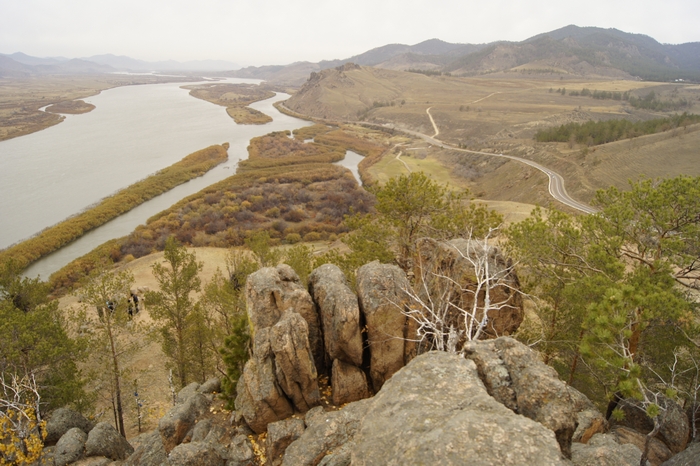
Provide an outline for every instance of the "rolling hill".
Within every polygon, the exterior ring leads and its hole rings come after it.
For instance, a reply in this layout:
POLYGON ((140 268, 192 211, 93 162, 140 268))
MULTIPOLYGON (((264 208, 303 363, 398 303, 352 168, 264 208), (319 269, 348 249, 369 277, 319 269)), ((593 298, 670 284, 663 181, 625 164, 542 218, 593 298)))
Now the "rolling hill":
POLYGON ((614 29, 571 26, 541 34, 520 42, 508 42, 502 41, 485 44, 454 44, 435 39, 428 40, 414 45, 392 44, 377 48, 345 59, 281 66, 249 67, 231 74, 235 76, 257 78, 287 85, 302 85, 305 79, 304 73, 337 67, 349 63, 395 70, 421 70, 444 73, 460 76, 472 76, 505 72, 522 71, 533 73, 557 73, 563 75, 668 81, 680 80, 700 81, 700 43, 689 43, 677 45, 663 44, 646 35, 628 33, 614 29))

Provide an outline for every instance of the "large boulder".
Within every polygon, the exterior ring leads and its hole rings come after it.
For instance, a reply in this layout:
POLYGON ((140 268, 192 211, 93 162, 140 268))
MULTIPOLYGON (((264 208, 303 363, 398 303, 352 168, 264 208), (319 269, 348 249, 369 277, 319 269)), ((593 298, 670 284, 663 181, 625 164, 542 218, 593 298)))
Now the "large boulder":
POLYGON ((47 422, 46 427, 47 436, 44 441, 45 446, 54 445, 69 430, 76 427, 87 433, 95 426, 81 414, 69 408, 65 407, 56 409, 52 414, 47 422))
POLYGON ((613 435, 597 433, 593 435, 587 444, 577 443, 572 443, 572 461, 575 466, 639 466, 642 453, 637 447, 631 444, 621 444, 617 443, 613 435))
POLYGON ((119 460, 123 460, 130 456, 135 450, 120 433, 108 422, 100 422, 89 432, 87 440, 85 444, 85 457, 99 456, 103 456, 111 459, 115 461, 119 460))
POLYGON ((485 295, 485 277, 491 280, 489 294, 490 308, 487 312, 486 325, 483 329, 482 338, 493 338, 514 333, 523 321, 524 316, 523 299, 519 292, 520 286, 518 277, 511 265, 500 253, 497 247, 486 245, 481 241, 470 240, 461 238, 448 241, 439 241, 432 238, 422 238, 417 241, 416 246, 417 257, 414 261, 413 273, 416 278, 416 289, 425 301, 428 294, 447 296, 451 304, 455 306, 444 318, 449 329, 450 324, 465 334, 468 330, 461 312, 456 309, 472 310, 474 298, 478 294, 477 311, 473 317, 476 323, 484 320, 483 312, 485 295), (481 291, 476 290, 480 284, 481 291))
POLYGON ((410 289, 410 285, 404 272, 397 266, 385 264, 374 261, 359 268, 357 272, 357 289, 360 308, 365 318, 370 355, 370 374, 371 382, 375 392, 397 371, 404 366, 406 359, 406 328, 407 318, 403 312, 410 299, 406 291, 410 289))
POLYGON ((60 438, 56 445, 54 452, 54 458, 55 466, 64 466, 74 462, 80 459, 84 456, 84 449, 88 436, 85 432, 78 428, 71 428, 60 438))
POLYGON ((324 365, 323 342, 318 314, 314 303, 311 297, 292 268, 284 263, 278 266, 262 268, 249 276, 246 282, 247 311, 255 335, 260 329, 269 328, 276 324, 286 310, 293 310, 301 315, 307 321, 309 336, 309 343, 317 369, 322 369, 324 365))
POLYGON ((213 394, 221 392, 221 382, 219 378, 214 377, 209 379, 198 388, 197 392, 204 394, 213 394))
POLYGON ((158 427, 164 449, 168 453, 176 446, 181 443, 189 431, 195 424, 197 418, 207 411, 211 402, 206 396, 198 392, 191 396, 183 403, 177 405, 170 409, 166 415, 160 419, 158 427))
POLYGON ((195 395, 200 387, 200 384, 196 382, 193 382, 181 389, 178 393, 176 398, 176 402, 180 404, 184 403, 191 397, 195 395))
MULTIPOLYGON (((542 424, 554 432, 562 451, 567 457, 571 457, 571 442, 578 425, 578 414, 583 411, 597 413, 595 407, 579 392, 559 380, 556 371, 542 362, 537 354, 525 345, 509 337, 502 337, 494 340, 471 342, 465 345, 465 356, 474 360, 489 393, 496 399, 514 411, 542 424)), ((579 437, 589 437, 594 433, 603 429, 602 414, 591 414, 591 424, 579 437)))
MULTIPOLYGON (((661 411, 658 420, 662 424, 656 437, 666 445, 673 454, 683 451, 687 445, 690 434, 690 424, 687 415, 677 402, 664 396, 657 396, 661 411)), ((611 421, 613 426, 622 426, 627 427, 645 435, 653 430, 654 426, 652 419, 647 416, 646 410, 637 399, 624 399, 619 402, 617 408, 624 413, 623 419, 611 421)))
POLYGON ((274 466, 282 464, 283 455, 288 446, 302 435, 305 429, 305 424, 303 419, 290 418, 285 420, 279 421, 268 425, 268 433, 266 439, 268 461, 274 466))
POLYGON ((306 418, 307 428, 301 436, 287 447, 282 464, 286 466, 297 466, 316 465, 331 452, 335 451, 352 440, 358 429, 362 418, 366 413, 371 403, 370 399, 349 404, 340 411, 326 412, 317 408, 308 412, 306 418))
POLYGON ((168 456, 168 465, 173 466, 225 466, 228 456, 224 447, 220 445, 204 442, 193 442, 189 443, 184 443, 177 446, 172 450, 168 456))
POLYGON ((360 400, 370 396, 367 378, 364 372, 359 368, 337 359, 333 361, 331 378, 332 396, 332 401, 334 405, 339 406, 343 404, 360 400))
MULTIPOLYGON (((627 427, 621 426, 617 426, 609 432, 619 444, 627 444, 636 446, 639 450, 643 452, 647 439, 647 435, 627 427)), ((657 466, 670 458, 674 455, 663 442, 657 438, 652 438, 649 443, 648 462, 653 466, 657 466)))
POLYGON ((307 322, 297 313, 289 310, 284 312, 280 320, 269 330, 270 347, 274 355, 277 382, 284 392, 292 401, 297 410, 303 413, 320 403, 320 396, 316 369, 309 346, 307 322))
MULTIPOLYGON (((242 415, 249 426, 254 432, 259 434, 265 431, 267 424, 285 419, 293 414, 293 407, 276 381, 274 362, 270 356, 259 361, 257 354, 247 361, 237 385, 237 395, 235 401, 235 410, 242 415)), ((254 338, 258 342, 266 340, 269 348, 269 336, 260 333, 254 338)), ((261 344, 256 344, 258 349, 265 345, 261 344)))
POLYGON ((149 433, 143 434, 140 437, 139 443, 134 452, 124 461, 124 466, 160 466, 167 463, 167 454, 163 445, 159 430, 156 430, 149 433))
POLYGON ((371 404, 354 439, 355 447, 352 452, 352 465, 383 464, 462 464, 467 457, 470 465, 517 465, 526 464, 559 465, 569 464, 562 454, 553 432, 539 423, 514 413, 489 395, 480 379, 475 363, 452 353, 430 352, 417 357, 385 383, 381 391, 371 400, 371 404))
POLYGON ((685 450, 675 455, 671 458, 660 465, 663 466, 700 466, 700 442, 694 442, 688 446, 685 450))
POLYGON ((361 366, 363 353, 360 323, 360 314, 357 296, 352 292, 342 271, 334 264, 324 264, 313 271, 309 277, 309 286, 310 292, 319 310, 323 330, 325 350, 328 358, 327 363, 337 359, 356 366, 361 366))

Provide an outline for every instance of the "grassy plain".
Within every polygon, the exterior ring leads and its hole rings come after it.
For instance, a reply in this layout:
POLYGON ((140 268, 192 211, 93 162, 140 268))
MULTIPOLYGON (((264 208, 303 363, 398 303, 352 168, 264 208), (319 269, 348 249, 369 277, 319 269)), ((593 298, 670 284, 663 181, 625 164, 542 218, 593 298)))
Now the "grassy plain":
MULTIPOLYGON (((69 76, 46 76, 17 79, 0 79, 0 141, 32 133, 59 123, 65 118, 58 114, 40 111, 39 109, 54 104, 59 104, 63 107, 76 105, 68 102, 98 94, 104 90, 120 86, 169 82, 194 81, 202 78, 183 78, 148 76, 110 75, 73 75, 69 76)), ((69 111, 61 111, 61 113, 72 113, 69 111)))

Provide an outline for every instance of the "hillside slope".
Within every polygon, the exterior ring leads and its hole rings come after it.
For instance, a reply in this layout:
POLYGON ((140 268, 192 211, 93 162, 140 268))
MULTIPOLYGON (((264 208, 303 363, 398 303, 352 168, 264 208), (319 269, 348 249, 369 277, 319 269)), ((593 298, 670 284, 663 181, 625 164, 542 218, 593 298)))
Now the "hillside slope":
POLYGON ((521 72, 582 77, 597 77, 673 81, 678 79, 700 81, 700 43, 689 43, 676 45, 662 44, 649 36, 608 29, 570 25, 553 31, 537 35, 520 42, 497 41, 487 44, 456 44, 433 39, 413 45, 397 44, 385 45, 345 59, 328 60, 317 63, 302 62, 284 66, 250 67, 231 73, 232 76, 264 79, 278 84, 302 86, 309 73, 353 63, 361 65, 396 70, 424 70, 462 76, 469 76, 508 72, 521 72))

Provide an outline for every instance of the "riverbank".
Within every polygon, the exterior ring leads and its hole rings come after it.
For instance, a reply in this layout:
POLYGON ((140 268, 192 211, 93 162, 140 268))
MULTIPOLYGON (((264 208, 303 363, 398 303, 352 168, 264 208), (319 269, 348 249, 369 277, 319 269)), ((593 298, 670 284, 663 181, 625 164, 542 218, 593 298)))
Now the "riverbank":
POLYGON ((146 75, 107 75, 71 76, 47 76, 11 79, 4 79, 0 88, 0 141, 6 140, 40 131, 62 122, 66 118, 58 113, 74 113, 74 112, 58 110, 54 113, 38 110, 51 105, 91 97, 111 88, 140 84, 201 81, 200 77, 170 77, 146 75))
POLYGON ((89 231, 102 225, 141 204, 177 186, 201 175, 228 159, 228 143, 208 147, 187 156, 180 161, 104 199, 93 207, 77 215, 44 230, 36 236, 12 246, 0 252, 0 263, 11 259, 23 268, 79 238, 89 231))
POLYGON ((248 148, 249 158, 240 161, 235 174, 185 198, 150 218, 127 236, 106 242, 51 275, 50 284, 54 294, 60 295, 71 289, 101 261, 127 262, 162 249, 166 238, 173 235, 183 244, 189 247, 222 247, 241 246, 253 233, 267 232, 273 245, 324 240, 332 241, 348 230, 342 223, 346 214, 367 212, 373 203, 370 195, 360 187, 353 175, 337 164, 348 150, 368 154, 383 152, 387 147, 377 143, 383 136, 364 128, 349 127, 340 129, 320 125, 295 130, 293 139, 290 131, 277 131, 251 140, 248 148), (308 142, 313 134, 317 142, 308 142))

